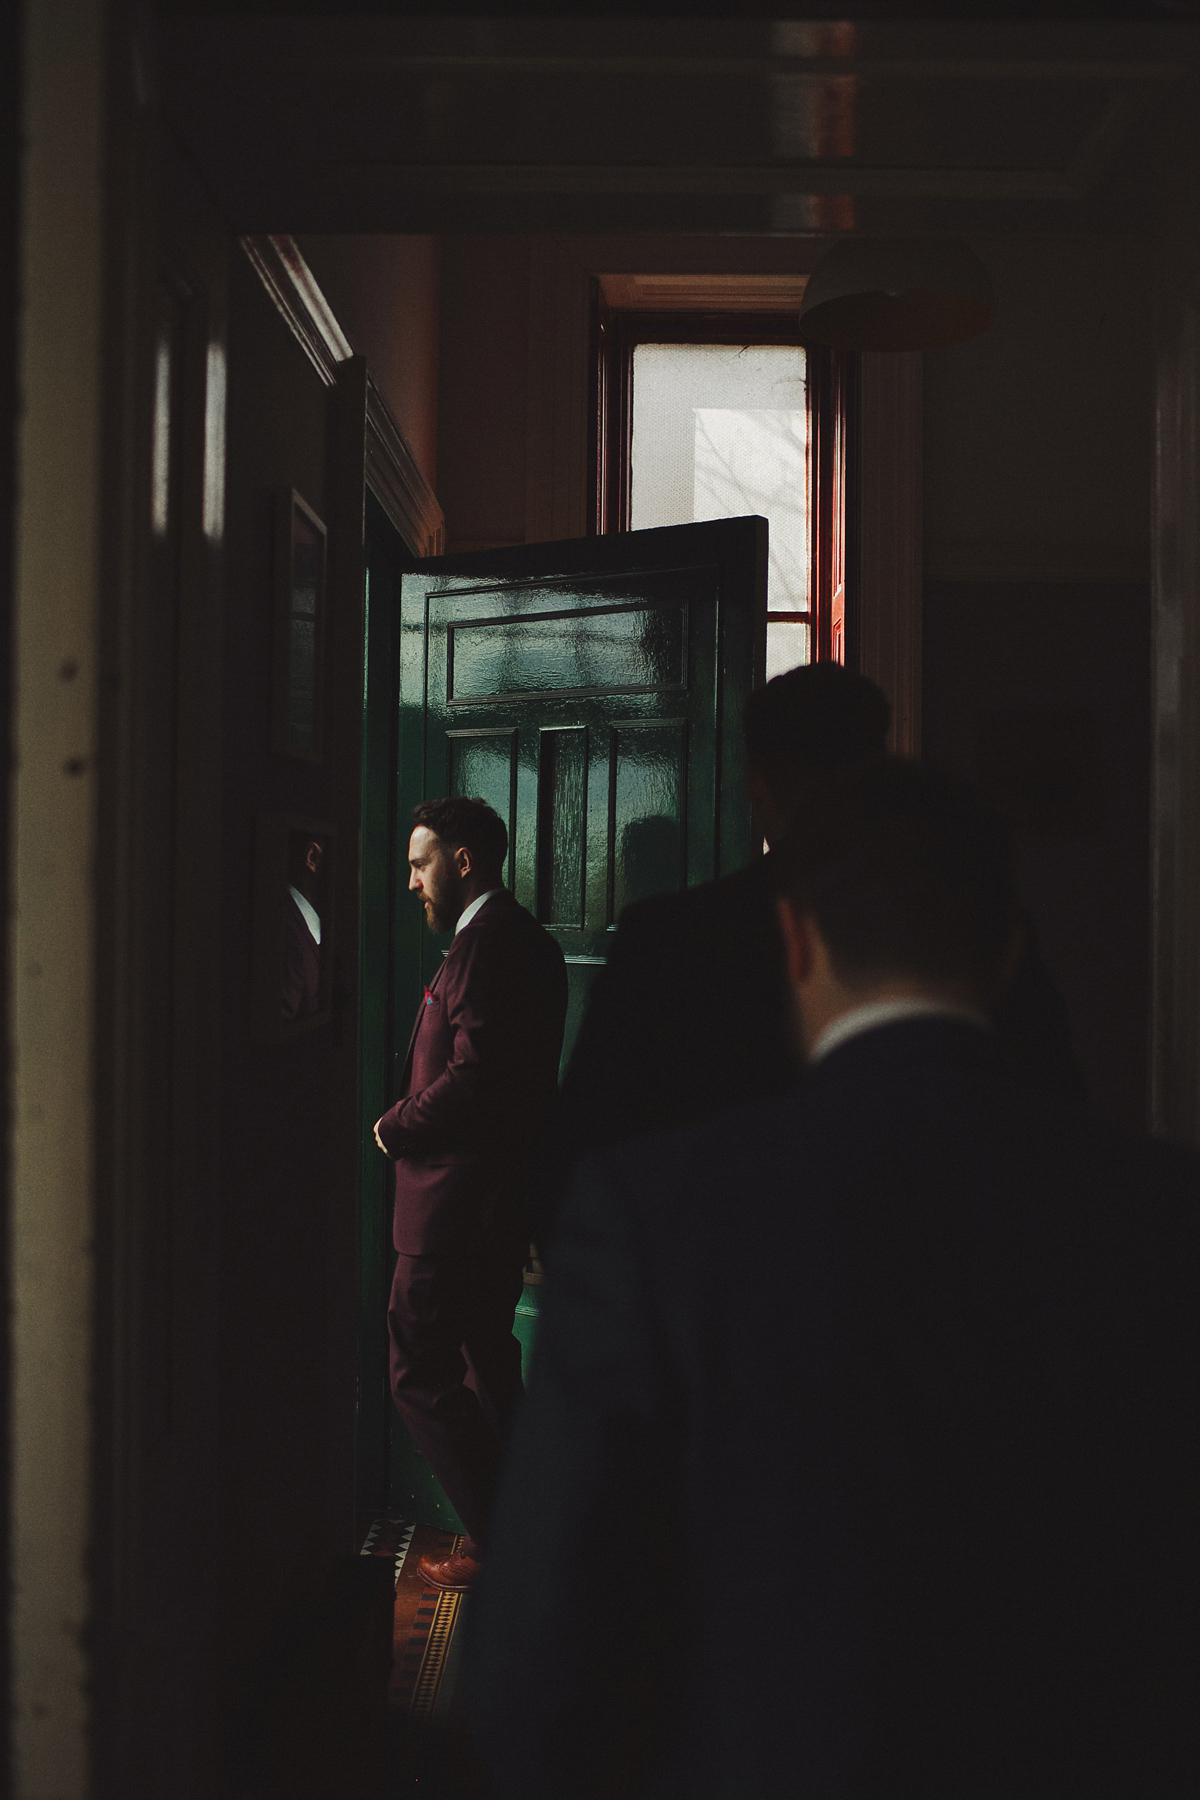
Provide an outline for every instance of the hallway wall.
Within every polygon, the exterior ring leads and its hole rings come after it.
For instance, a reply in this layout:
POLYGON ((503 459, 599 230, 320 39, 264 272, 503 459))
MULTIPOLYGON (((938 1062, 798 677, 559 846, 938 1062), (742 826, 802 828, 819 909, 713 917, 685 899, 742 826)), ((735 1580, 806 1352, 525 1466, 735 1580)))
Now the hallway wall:
POLYGON ((430 487, 437 488, 438 442, 438 359, 441 240, 432 236, 305 236, 296 241, 355 351, 365 356, 376 384, 404 434, 430 487))
POLYGON ((1043 578, 1057 572, 1066 580, 1143 580, 1149 573, 1153 406, 1153 247, 1150 239, 1115 236, 971 238, 992 279, 998 316, 992 330, 965 344, 925 354, 925 562, 936 578, 995 579, 1001 571, 1043 578))
POLYGON ((8 161, 17 143, 3 144, 6 210, 0 221, 14 282, 0 303, 14 334, 2 344, 6 442, 0 479, 9 478, 1 543, 13 560, 3 571, 5 639, 3 722, 3 866, 4 1198, 13 1195, 0 1265, 3 1276, 4 1474, 4 1612, 2 1790, 11 1772, 21 1800, 44 1794, 85 1800, 93 1709, 88 1638, 96 1624, 94 1522, 98 1499, 93 1341, 101 1212, 96 1147, 99 958, 95 863, 102 792, 98 750, 105 592, 104 434, 114 357, 100 325, 106 279, 105 228, 125 197, 105 157, 107 105, 118 106, 119 83, 105 83, 100 52, 106 21, 98 0, 81 0, 58 16, 10 8, 1 31, 3 99, 21 102, 0 131, 20 133, 20 170, 8 161))
MULTIPOLYGON (((22 20, 19 8, 10 6, 0 17, 0 666, 10 667, 15 601, 14 551, 18 422, 17 384, 20 244, 22 20)), ((10 1593, 11 1331, 0 1334, 0 1591, 10 1593)), ((9 943, 7 930, 0 932, 0 1082, 6 1095, 10 1090, 11 1051, 9 943)), ((11 1199, 7 1147, 0 1154, 0 1293, 10 1294, 11 1199)), ((0 785, 0 892, 8 894, 10 878, 8 766, 0 785)), ((12 684, 0 684, 0 743, 11 744, 12 684)), ((5 1703, 0 1721, 0 1771, 10 1768, 11 1705, 5 1703)), ((10 1696, 10 1644, 7 1630, 0 1637, 0 1696, 10 1696)))
POLYGON ((1109 1115, 1136 1127, 1145 1123, 1149 997, 1150 505, 1153 461, 1153 257, 1146 239, 1111 236, 972 239, 994 282, 998 321, 987 335, 924 358, 925 617, 924 742, 926 754, 980 779, 1007 812, 1014 829, 1021 886, 1052 972, 1065 996, 1093 1100, 1109 1115))
MULTIPOLYGON (((319 762, 282 754, 272 741, 276 507, 279 492, 294 488, 329 528, 331 568, 337 552, 331 408, 335 400, 278 314, 253 268, 233 243, 230 304, 222 873, 221 1393, 219 1596, 225 1715, 246 1738, 253 1753, 258 1685, 284 1652, 268 1638, 313 1605, 332 1569, 353 1553, 353 1462, 356 1230, 353 1169, 333 1110, 345 1059, 355 1059, 354 1007, 271 1042, 254 1013, 259 836, 272 815, 332 824, 335 854, 354 854, 357 820, 341 817, 328 746, 340 731, 352 740, 357 721, 335 716, 327 694, 324 756, 319 762)), ((323 954, 336 953, 339 920, 322 902, 323 954)), ((330 668, 333 599, 322 661, 330 668)))
POLYGON ((471 237, 453 236, 443 239, 442 266, 439 392, 439 498, 446 514, 448 551, 463 551, 525 541, 527 388, 530 240, 519 236, 471 237))

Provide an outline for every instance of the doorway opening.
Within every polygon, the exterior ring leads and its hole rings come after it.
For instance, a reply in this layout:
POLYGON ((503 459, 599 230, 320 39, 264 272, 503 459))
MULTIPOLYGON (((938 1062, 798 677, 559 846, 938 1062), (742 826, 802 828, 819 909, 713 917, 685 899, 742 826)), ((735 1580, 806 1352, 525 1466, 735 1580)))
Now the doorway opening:
MULTIPOLYGON (((768 536, 762 518, 738 517, 413 560, 404 556, 380 509, 368 510, 368 669, 363 831, 364 969, 389 970, 387 1002, 364 1008, 361 1063, 365 1129, 403 1089, 413 1023, 447 946, 425 930, 406 884, 407 823, 416 802, 442 794, 482 797, 504 820, 510 845, 507 886, 562 948, 568 985, 565 1053, 569 1051, 620 911, 641 898, 711 880, 749 861, 755 842, 750 806, 742 785, 739 720, 744 699, 763 676, 768 536)), ((386 1490, 389 1511, 455 1532, 460 1524, 392 1412, 386 1387, 387 1166, 367 1163, 363 1205, 359 1490, 363 1497, 386 1490)), ((530 1278, 516 1325, 523 1341, 533 1332, 537 1281, 530 1278)))

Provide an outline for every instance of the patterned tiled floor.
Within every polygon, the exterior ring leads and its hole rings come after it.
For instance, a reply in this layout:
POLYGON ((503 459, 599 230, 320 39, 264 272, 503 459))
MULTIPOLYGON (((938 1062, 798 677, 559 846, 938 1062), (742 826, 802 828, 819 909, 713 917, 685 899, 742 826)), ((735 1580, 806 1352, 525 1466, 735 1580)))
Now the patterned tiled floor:
POLYGON ((443 1555, 459 1541, 451 1531, 385 1517, 375 1520, 365 1538, 361 1554, 391 1559, 394 1564, 396 1594, 393 1618, 393 1667, 389 1686, 391 1794, 421 1793, 435 1800, 484 1800, 485 1791, 466 1747, 462 1722, 455 1698, 466 1596, 441 1592, 425 1583, 417 1564, 422 1553, 443 1555))

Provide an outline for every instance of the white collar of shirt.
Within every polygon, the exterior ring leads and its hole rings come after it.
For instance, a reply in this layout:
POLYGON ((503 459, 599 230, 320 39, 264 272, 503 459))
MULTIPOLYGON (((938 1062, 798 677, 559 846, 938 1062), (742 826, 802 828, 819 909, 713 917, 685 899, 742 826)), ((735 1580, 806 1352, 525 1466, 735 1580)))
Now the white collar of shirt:
POLYGON ((302 915, 316 945, 319 946, 321 942, 321 918, 306 897, 293 886, 289 885, 289 892, 302 915))
POLYGON ((973 1007, 928 999, 909 998, 874 1002, 852 1009, 831 1022, 818 1037, 809 1053, 808 1060, 810 1065, 817 1063, 835 1049, 855 1036, 895 1022, 925 1017, 944 1017, 967 1023, 981 1030, 990 1030, 990 1023, 985 1014, 973 1007))
POLYGON ((480 895, 465 908, 458 921, 455 931, 455 936, 470 923, 488 900, 502 890, 498 888, 489 890, 480 895))

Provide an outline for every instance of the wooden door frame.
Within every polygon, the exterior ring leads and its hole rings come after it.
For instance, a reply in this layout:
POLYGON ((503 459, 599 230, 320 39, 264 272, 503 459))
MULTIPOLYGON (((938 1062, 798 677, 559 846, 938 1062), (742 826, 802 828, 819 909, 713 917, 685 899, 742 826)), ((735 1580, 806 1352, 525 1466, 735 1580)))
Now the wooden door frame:
POLYGON ((589 422, 589 536, 630 530, 629 468, 632 443, 632 363, 634 348, 640 343, 802 345, 795 313, 746 313, 687 311, 629 311, 610 308, 597 281, 593 281, 591 359, 593 373, 589 422))
MULTIPOLYGON (((811 580, 814 661, 834 655, 836 626, 844 625, 840 660, 879 683, 893 706, 892 747, 900 753, 919 756, 921 740, 922 487, 921 364, 920 354, 847 354, 809 345, 807 351, 811 483, 811 580), (840 618, 835 618, 836 570, 842 579, 840 618)), ((638 342, 802 343, 794 313, 626 311, 609 307, 598 279, 592 279, 587 528, 590 534, 629 529, 632 350, 638 342)))
POLYGON ((1152 649, 1152 698, 1150 1123, 1153 1131, 1178 1142, 1200 1146, 1200 693, 1196 677, 1200 664, 1200 338, 1200 253, 1190 215, 1180 215, 1158 241, 1156 276, 1156 418, 1153 510, 1152 649))
POLYGON ((821 346, 806 346, 810 453, 810 593, 813 622, 813 661, 833 660, 857 667, 859 610, 857 604, 855 506, 857 495, 857 357, 821 346))
POLYGON ((849 510, 853 526, 849 542, 852 666, 878 683, 892 706, 891 747, 899 754, 916 757, 921 754, 922 604, 923 598, 922 355, 915 353, 860 353, 857 362, 849 510))
MULTIPOLYGON (((334 1163, 345 1168, 355 1193, 346 1213, 358 1219, 353 1259, 358 1278, 355 1306, 359 1391, 354 1434, 354 1507, 357 1515, 379 1508, 386 1496, 386 1467, 381 1455, 381 1408, 386 1419, 386 1365, 381 1336, 385 1298, 374 1289, 382 1232, 379 1170, 370 1153, 370 1127, 378 1115, 374 1102, 391 1075, 391 1016, 369 1003, 367 956, 378 952, 380 894, 371 851, 378 833, 378 798, 365 790, 366 751, 380 730, 390 732, 390 697, 379 692, 379 657, 388 683, 398 651, 384 607, 372 609, 367 591, 366 510, 368 493, 408 558, 440 554, 446 539, 442 508, 362 358, 357 356, 293 238, 281 235, 243 236, 240 246, 282 318, 329 390, 331 459, 329 486, 338 529, 331 518, 330 621, 331 716, 360 721, 358 732, 344 731, 331 749, 340 817, 358 820, 358 855, 340 859, 334 1006, 354 1044, 344 1063, 335 1107, 340 1148, 334 1163)), ((381 901, 386 914, 393 903, 388 891, 381 901)))

